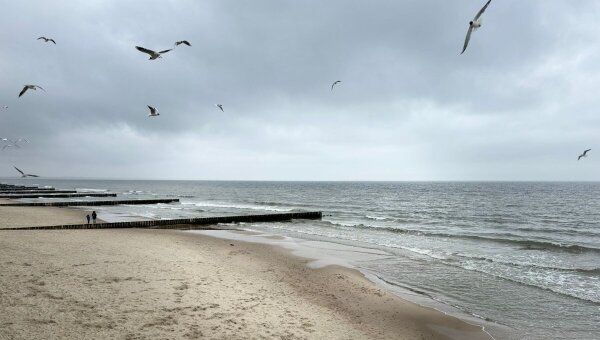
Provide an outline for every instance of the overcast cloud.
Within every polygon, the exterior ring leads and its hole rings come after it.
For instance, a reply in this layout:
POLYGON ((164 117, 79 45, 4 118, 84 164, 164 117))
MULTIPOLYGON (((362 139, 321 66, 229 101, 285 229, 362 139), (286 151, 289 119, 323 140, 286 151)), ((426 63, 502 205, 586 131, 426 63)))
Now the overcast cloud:
POLYGON ((485 1, 476 0, 348 1, 287 0, 55 1, 5 1, 0 12, 0 105, 10 107, 0 112, 0 137, 26 137, 32 142, 21 149, 0 152, 0 176, 16 176, 13 165, 45 177, 74 177, 168 179, 342 180, 600 180, 600 98, 597 94, 600 88, 600 3, 592 1, 493 0, 484 16, 482 29, 473 34, 467 53, 459 55, 469 22, 485 1), (134 49, 136 45, 156 50, 171 48, 175 40, 190 40, 192 47, 181 45, 154 62, 134 49), (17 99, 23 84, 40 84, 47 92, 31 91, 17 99), (149 119, 146 104, 156 107, 162 116, 149 119), (577 162, 578 154, 591 147, 590 157, 577 162), (55 38, 57 45, 36 40, 40 36, 55 38), (342 81, 332 92, 329 85, 337 79, 342 81), (224 114, 213 106, 216 102, 224 105, 224 114))

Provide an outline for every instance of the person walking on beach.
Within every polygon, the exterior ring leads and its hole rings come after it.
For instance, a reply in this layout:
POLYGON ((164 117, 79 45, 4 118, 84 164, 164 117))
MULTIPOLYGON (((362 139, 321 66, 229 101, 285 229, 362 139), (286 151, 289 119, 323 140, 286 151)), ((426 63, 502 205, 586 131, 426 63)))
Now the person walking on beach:
POLYGON ((88 214, 86 215, 87 223, 88 224, 90 224, 90 215, 88 214))
POLYGON ((96 224, 97 215, 95 211, 93 211, 92 216, 93 224, 96 224))

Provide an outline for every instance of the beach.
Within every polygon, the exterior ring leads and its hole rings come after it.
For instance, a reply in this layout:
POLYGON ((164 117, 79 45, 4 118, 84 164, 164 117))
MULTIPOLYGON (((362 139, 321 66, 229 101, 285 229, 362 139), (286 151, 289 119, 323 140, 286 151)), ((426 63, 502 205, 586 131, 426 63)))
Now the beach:
MULTIPOLYGON (((294 256, 287 250, 275 246, 234 241, 173 230, 115 229, 111 230, 3 231, 0 240, 0 286, 0 339, 62 338, 116 338, 131 339, 182 338, 239 339, 258 338, 295 339, 490 339, 481 329, 446 314, 408 302, 376 286, 356 270, 336 266, 314 269, 307 267, 307 259, 294 256)), ((86 211, 67 208, 16 208, 0 207, 0 227, 71 223, 81 223, 86 211)))

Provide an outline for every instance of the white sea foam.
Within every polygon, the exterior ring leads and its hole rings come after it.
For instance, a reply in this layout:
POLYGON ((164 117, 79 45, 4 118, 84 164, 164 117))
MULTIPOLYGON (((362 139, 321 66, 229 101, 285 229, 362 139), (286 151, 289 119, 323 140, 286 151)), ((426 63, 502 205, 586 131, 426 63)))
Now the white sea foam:
POLYGON ((248 205, 244 204, 222 203, 200 202, 194 203, 194 205, 198 207, 204 207, 227 208, 239 209, 260 210, 270 211, 283 212, 288 212, 294 209, 288 208, 274 207, 270 206, 248 205))

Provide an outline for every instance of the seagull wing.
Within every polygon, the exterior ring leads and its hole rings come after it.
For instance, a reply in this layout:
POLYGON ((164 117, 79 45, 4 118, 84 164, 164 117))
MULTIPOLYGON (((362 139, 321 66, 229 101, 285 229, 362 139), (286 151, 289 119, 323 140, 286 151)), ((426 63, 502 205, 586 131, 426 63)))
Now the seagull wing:
POLYGON ((45 93, 46 91, 46 90, 40 86, 38 85, 34 85, 35 87, 40 89, 44 91, 45 93))
POLYGON ((26 174, 15 166, 13 166, 17 171, 23 175, 24 175, 26 174))
POLYGON ((40 37, 35 40, 45 39, 44 40, 47 38, 43 37, 40 37))
POLYGON ((155 114, 156 110, 156 109, 148 105, 147 105, 152 115, 155 114))
POLYGON ((21 97, 28 89, 27 85, 26 87, 25 85, 24 87, 21 92, 20 92, 18 97, 21 97))
POLYGON ((585 156, 589 150, 590 152, 591 150, 592 149, 588 149, 584 151, 583 155, 585 156))
POLYGON ((134 47, 139 51, 150 55, 153 56, 151 55, 155 54, 155 52, 151 50, 138 46, 134 47))
POLYGON ((48 41, 50 41, 54 43, 55 45, 56 43, 54 39, 48 39, 48 41))
POLYGON ((173 49, 169 49, 167 50, 159 51, 160 54, 166 53, 172 50, 173 49))
POLYGON ((40 177, 38 175, 28 174, 25 176, 32 177, 40 177))
POLYGON ((191 45, 188 41, 184 40, 183 42, 182 40, 182 43, 188 46, 192 46, 191 45))
POLYGON ((487 2, 477 14, 474 19, 474 20, 478 20, 485 11, 491 2, 491 0, 488 0, 487 2))
POLYGON ((470 26, 466 35, 466 36, 462 52, 460 53, 462 54, 466 51, 468 44, 470 40, 471 34, 473 30, 473 28, 474 27, 470 26))

